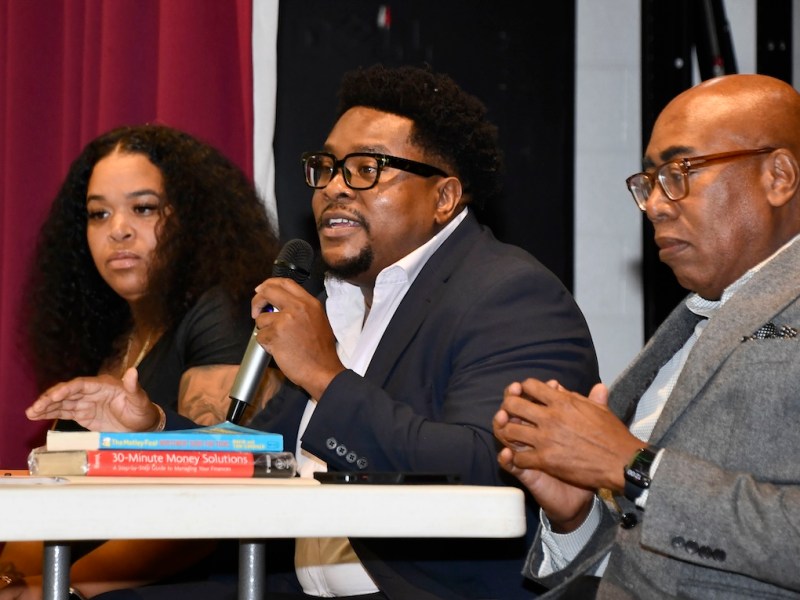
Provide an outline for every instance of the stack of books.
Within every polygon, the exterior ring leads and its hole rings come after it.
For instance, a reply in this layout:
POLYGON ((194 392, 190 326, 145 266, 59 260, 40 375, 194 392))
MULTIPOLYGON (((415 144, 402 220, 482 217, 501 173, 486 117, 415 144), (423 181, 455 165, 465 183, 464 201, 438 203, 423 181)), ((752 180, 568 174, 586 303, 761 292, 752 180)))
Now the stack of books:
POLYGON ((46 446, 33 449, 28 458, 29 474, 43 476, 82 476, 203 477, 270 477, 287 478, 296 475, 296 461, 292 452, 283 452, 283 439, 281 435, 247 428, 228 422, 217 425, 178 431, 122 433, 47 431, 46 446))

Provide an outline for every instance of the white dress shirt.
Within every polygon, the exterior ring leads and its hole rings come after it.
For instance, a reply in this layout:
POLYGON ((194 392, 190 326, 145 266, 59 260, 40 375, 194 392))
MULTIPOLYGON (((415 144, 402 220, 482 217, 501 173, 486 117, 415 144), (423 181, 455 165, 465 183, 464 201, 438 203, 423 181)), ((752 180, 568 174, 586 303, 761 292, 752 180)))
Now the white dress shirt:
MULTIPOLYGON (((368 313, 360 287, 326 275, 325 286, 327 294, 326 312, 337 342, 337 353, 344 366, 363 376, 381 339, 397 308, 417 276, 428 260, 464 219, 468 213, 466 208, 425 244, 379 273, 374 287, 372 305, 368 313)), ((304 538, 296 540, 295 566, 298 578, 306 594, 321 597, 333 597, 374 593, 379 591, 353 550, 347 538, 304 538)), ((309 399, 299 428, 296 454, 300 476, 311 478, 315 471, 327 471, 327 465, 321 459, 302 449, 300 441, 316 406, 316 400, 309 399)))

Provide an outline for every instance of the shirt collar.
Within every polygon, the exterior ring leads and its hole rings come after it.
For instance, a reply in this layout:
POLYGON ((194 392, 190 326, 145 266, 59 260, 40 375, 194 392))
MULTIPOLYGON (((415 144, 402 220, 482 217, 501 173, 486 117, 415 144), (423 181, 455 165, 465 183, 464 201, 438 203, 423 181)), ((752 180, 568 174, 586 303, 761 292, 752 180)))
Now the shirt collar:
POLYGON ((689 310, 698 315, 704 317, 709 318, 756 274, 760 270, 771 261, 800 238, 800 233, 790 240, 770 256, 746 272, 738 279, 726 288, 723 292, 719 300, 708 300, 695 293, 691 294, 686 301, 686 305, 689 310))
MULTIPOLYGON (((376 279, 376 288, 382 284, 396 282, 400 280, 407 281, 410 285, 430 258, 466 217, 469 209, 465 208, 440 231, 427 242, 396 262, 381 271, 376 279)), ((329 298, 346 292, 357 286, 327 274, 325 278, 325 288, 329 298)))

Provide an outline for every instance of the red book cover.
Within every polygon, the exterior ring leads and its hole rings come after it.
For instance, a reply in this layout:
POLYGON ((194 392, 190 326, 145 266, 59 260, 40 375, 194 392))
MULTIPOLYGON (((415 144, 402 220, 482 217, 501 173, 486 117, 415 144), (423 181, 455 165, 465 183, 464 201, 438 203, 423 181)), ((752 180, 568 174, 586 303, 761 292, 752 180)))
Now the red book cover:
POLYGON ((83 475, 89 476, 196 477, 293 477, 296 472, 296 460, 291 452, 267 452, 261 453, 194 450, 82 450, 50 451, 38 447, 29 456, 29 466, 31 474, 68 476, 83 475))

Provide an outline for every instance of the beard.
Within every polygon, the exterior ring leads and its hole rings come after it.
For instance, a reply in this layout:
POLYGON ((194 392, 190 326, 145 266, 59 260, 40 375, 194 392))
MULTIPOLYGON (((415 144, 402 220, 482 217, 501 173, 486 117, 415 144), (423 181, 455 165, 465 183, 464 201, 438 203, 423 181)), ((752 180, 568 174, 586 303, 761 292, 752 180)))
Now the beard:
POLYGON ((347 281, 356 277, 369 270, 372 265, 374 258, 374 254, 371 246, 367 245, 354 257, 350 258, 341 261, 335 265, 325 262, 327 273, 340 280, 347 281))

